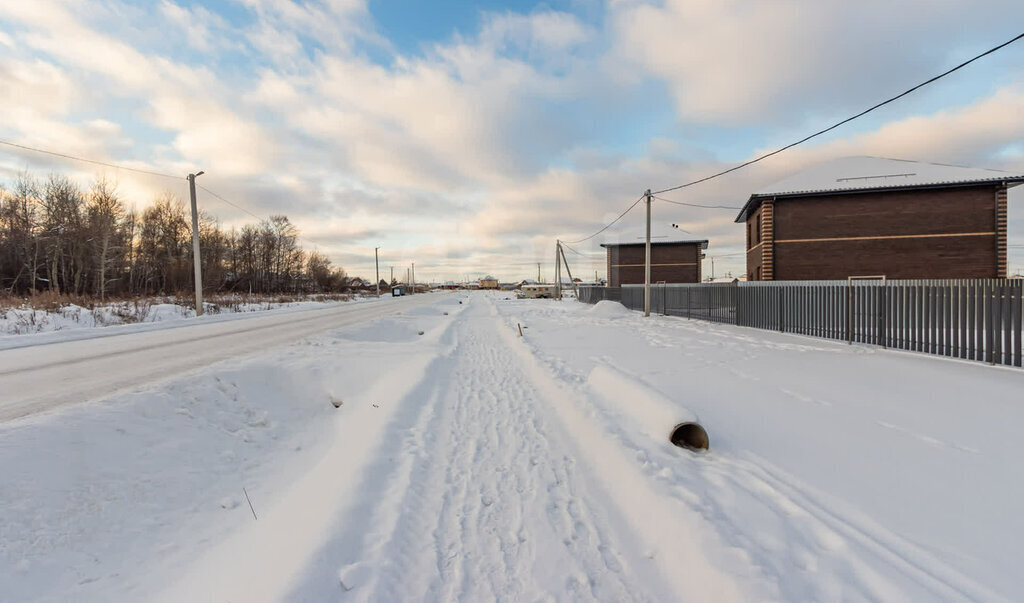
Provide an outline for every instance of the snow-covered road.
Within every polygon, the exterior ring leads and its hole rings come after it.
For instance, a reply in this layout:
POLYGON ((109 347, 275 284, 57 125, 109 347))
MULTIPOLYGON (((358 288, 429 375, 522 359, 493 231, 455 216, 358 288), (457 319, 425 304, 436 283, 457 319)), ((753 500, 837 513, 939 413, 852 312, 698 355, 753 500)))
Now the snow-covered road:
POLYGON ((1014 429, 1024 418, 1017 396, 1024 386, 1022 372, 674 318, 640 316, 614 304, 586 305, 482 293, 422 297, 420 305, 392 306, 398 313, 359 324, 324 323, 260 353, 103 401, 0 423, 0 582, 14 600, 477 601, 1013 600, 1024 586, 1018 508, 1024 489, 1010 475, 1024 448, 1014 429), (713 450, 696 455, 667 442, 673 423, 698 414, 709 429, 713 450), (966 391, 974 395, 969 413, 963 406, 966 391))
MULTIPOLYGON (((233 359, 297 341, 327 330, 383 316, 405 307, 432 302, 432 297, 412 296, 396 299, 384 298, 378 303, 347 305, 297 312, 233 316, 231 320, 198 320, 187 324, 145 325, 158 328, 139 332, 122 328, 94 329, 89 339, 80 331, 71 334, 71 340, 61 341, 53 336, 20 338, 30 341, 43 339, 41 344, 0 349, 0 422, 74 403, 111 395, 119 391, 175 376, 228 359, 233 359)), ((6 340, 13 343, 18 337, 6 340)))

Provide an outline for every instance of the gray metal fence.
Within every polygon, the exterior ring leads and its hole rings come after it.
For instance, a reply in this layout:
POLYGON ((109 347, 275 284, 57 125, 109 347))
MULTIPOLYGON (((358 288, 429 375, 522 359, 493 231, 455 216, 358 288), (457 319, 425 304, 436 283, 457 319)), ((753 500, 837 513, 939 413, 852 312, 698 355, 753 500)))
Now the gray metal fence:
MULTIPOLYGON (((651 312, 882 346, 1014 366, 1022 366, 1022 325, 1024 318, 1024 282, 1020 279, 972 280, 896 280, 759 282, 726 284, 652 285, 651 312)), ((582 287, 579 295, 581 302, 594 303, 605 299, 619 301, 633 310, 643 310, 643 285, 628 285, 620 288, 582 287)))

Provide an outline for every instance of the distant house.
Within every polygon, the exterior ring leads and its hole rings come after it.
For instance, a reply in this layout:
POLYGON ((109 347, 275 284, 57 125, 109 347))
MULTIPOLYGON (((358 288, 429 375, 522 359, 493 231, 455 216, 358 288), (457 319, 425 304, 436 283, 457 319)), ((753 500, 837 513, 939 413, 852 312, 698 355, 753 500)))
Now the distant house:
POLYGON ((500 286, 497 278, 489 275, 479 279, 479 288, 484 289, 496 289, 500 286))
MULTIPOLYGON (((652 230, 651 247, 651 283, 701 283, 701 262, 704 257, 703 251, 708 248, 708 240, 695 240, 683 238, 678 230, 659 228, 652 230)), ((634 232, 600 244, 606 251, 608 286, 615 287, 627 284, 641 284, 645 283, 646 234, 640 236, 634 232)))
POLYGON ((807 280, 844 279, 850 276, 933 279, 960 278, 1006 278, 1007 268, 1007 189, 1024 182, 1024 176, 999 171, 872 157, 848 157, 820 164, 752 194, 734 221, 746 225, 747 280, 807 280))

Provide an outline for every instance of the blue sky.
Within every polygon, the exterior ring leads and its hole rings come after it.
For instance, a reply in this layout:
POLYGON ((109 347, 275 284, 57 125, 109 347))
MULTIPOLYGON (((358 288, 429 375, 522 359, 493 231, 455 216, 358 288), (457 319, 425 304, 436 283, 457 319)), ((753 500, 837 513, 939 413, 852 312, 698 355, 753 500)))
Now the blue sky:
MULTIPOLYGON (((550 263, 554 238, 577 239, 600 228, 647 188, 662 188, 706 175, 802 137, 1016 35, 1024 13, 1020 2, 997 0, 978 5, 949 0, 774 2, 687 0, 554 0, 547 2, 417 2, 346 0, 220 0, 216 2, 91 0, 41 0, 0 5, 0 137, 23 144, 174 174, 205 169, 204 185, 260 216, 285 212, 302 230, 304 244, 326 252, 352 274, 370 275, 374 246, 381 246, 388 266, 417 263, 418 273, 439 281, 491 273, 505 279, 535 276, 535 261, 550 263)), ((817 162, 843 155, 864 154, 1024 171, 1024 43, 1018 43, 853 124, 742 172, 676 194, 677 201, 740 206, 751 191, 817 162)), ((743 233, 731 213, 664 205, 655 207, 655 220, 679 223, 711 244, 717 271, 742 272, 743 233)), ((70 173, 87 185, 99 168, 6 149, 0 151, 0 182, 22 171, 70 173)), ((124 198, 141 207, 165 191, 184 197, 181 181, 114 172, 124 198)), ((212 198, 202 203, 228 226, 251 221, 252 217, 212 198)), ((580 273, 604 270, 597 238, 581 246, 580 273)), ((1011 242, 1024 242, 1024 216, 1019 193, 1011 194, 1011 242)), ((1009 264, 1024 271, 1024 251, 1013 251, 1009 264)), ((637 226, 638 211, 623 220, 623 227, 637 226)))

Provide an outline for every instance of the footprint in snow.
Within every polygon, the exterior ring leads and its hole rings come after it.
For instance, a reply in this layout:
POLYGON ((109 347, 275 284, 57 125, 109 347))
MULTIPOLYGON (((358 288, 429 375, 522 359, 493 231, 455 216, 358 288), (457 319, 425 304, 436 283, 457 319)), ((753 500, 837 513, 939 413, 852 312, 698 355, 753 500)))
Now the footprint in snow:
POLYGON ((340 568, 338 574, 341 587, 345 591, 349 591, 368 582, 372 575, 371 570, 360 562, 356 562, 340 568))

